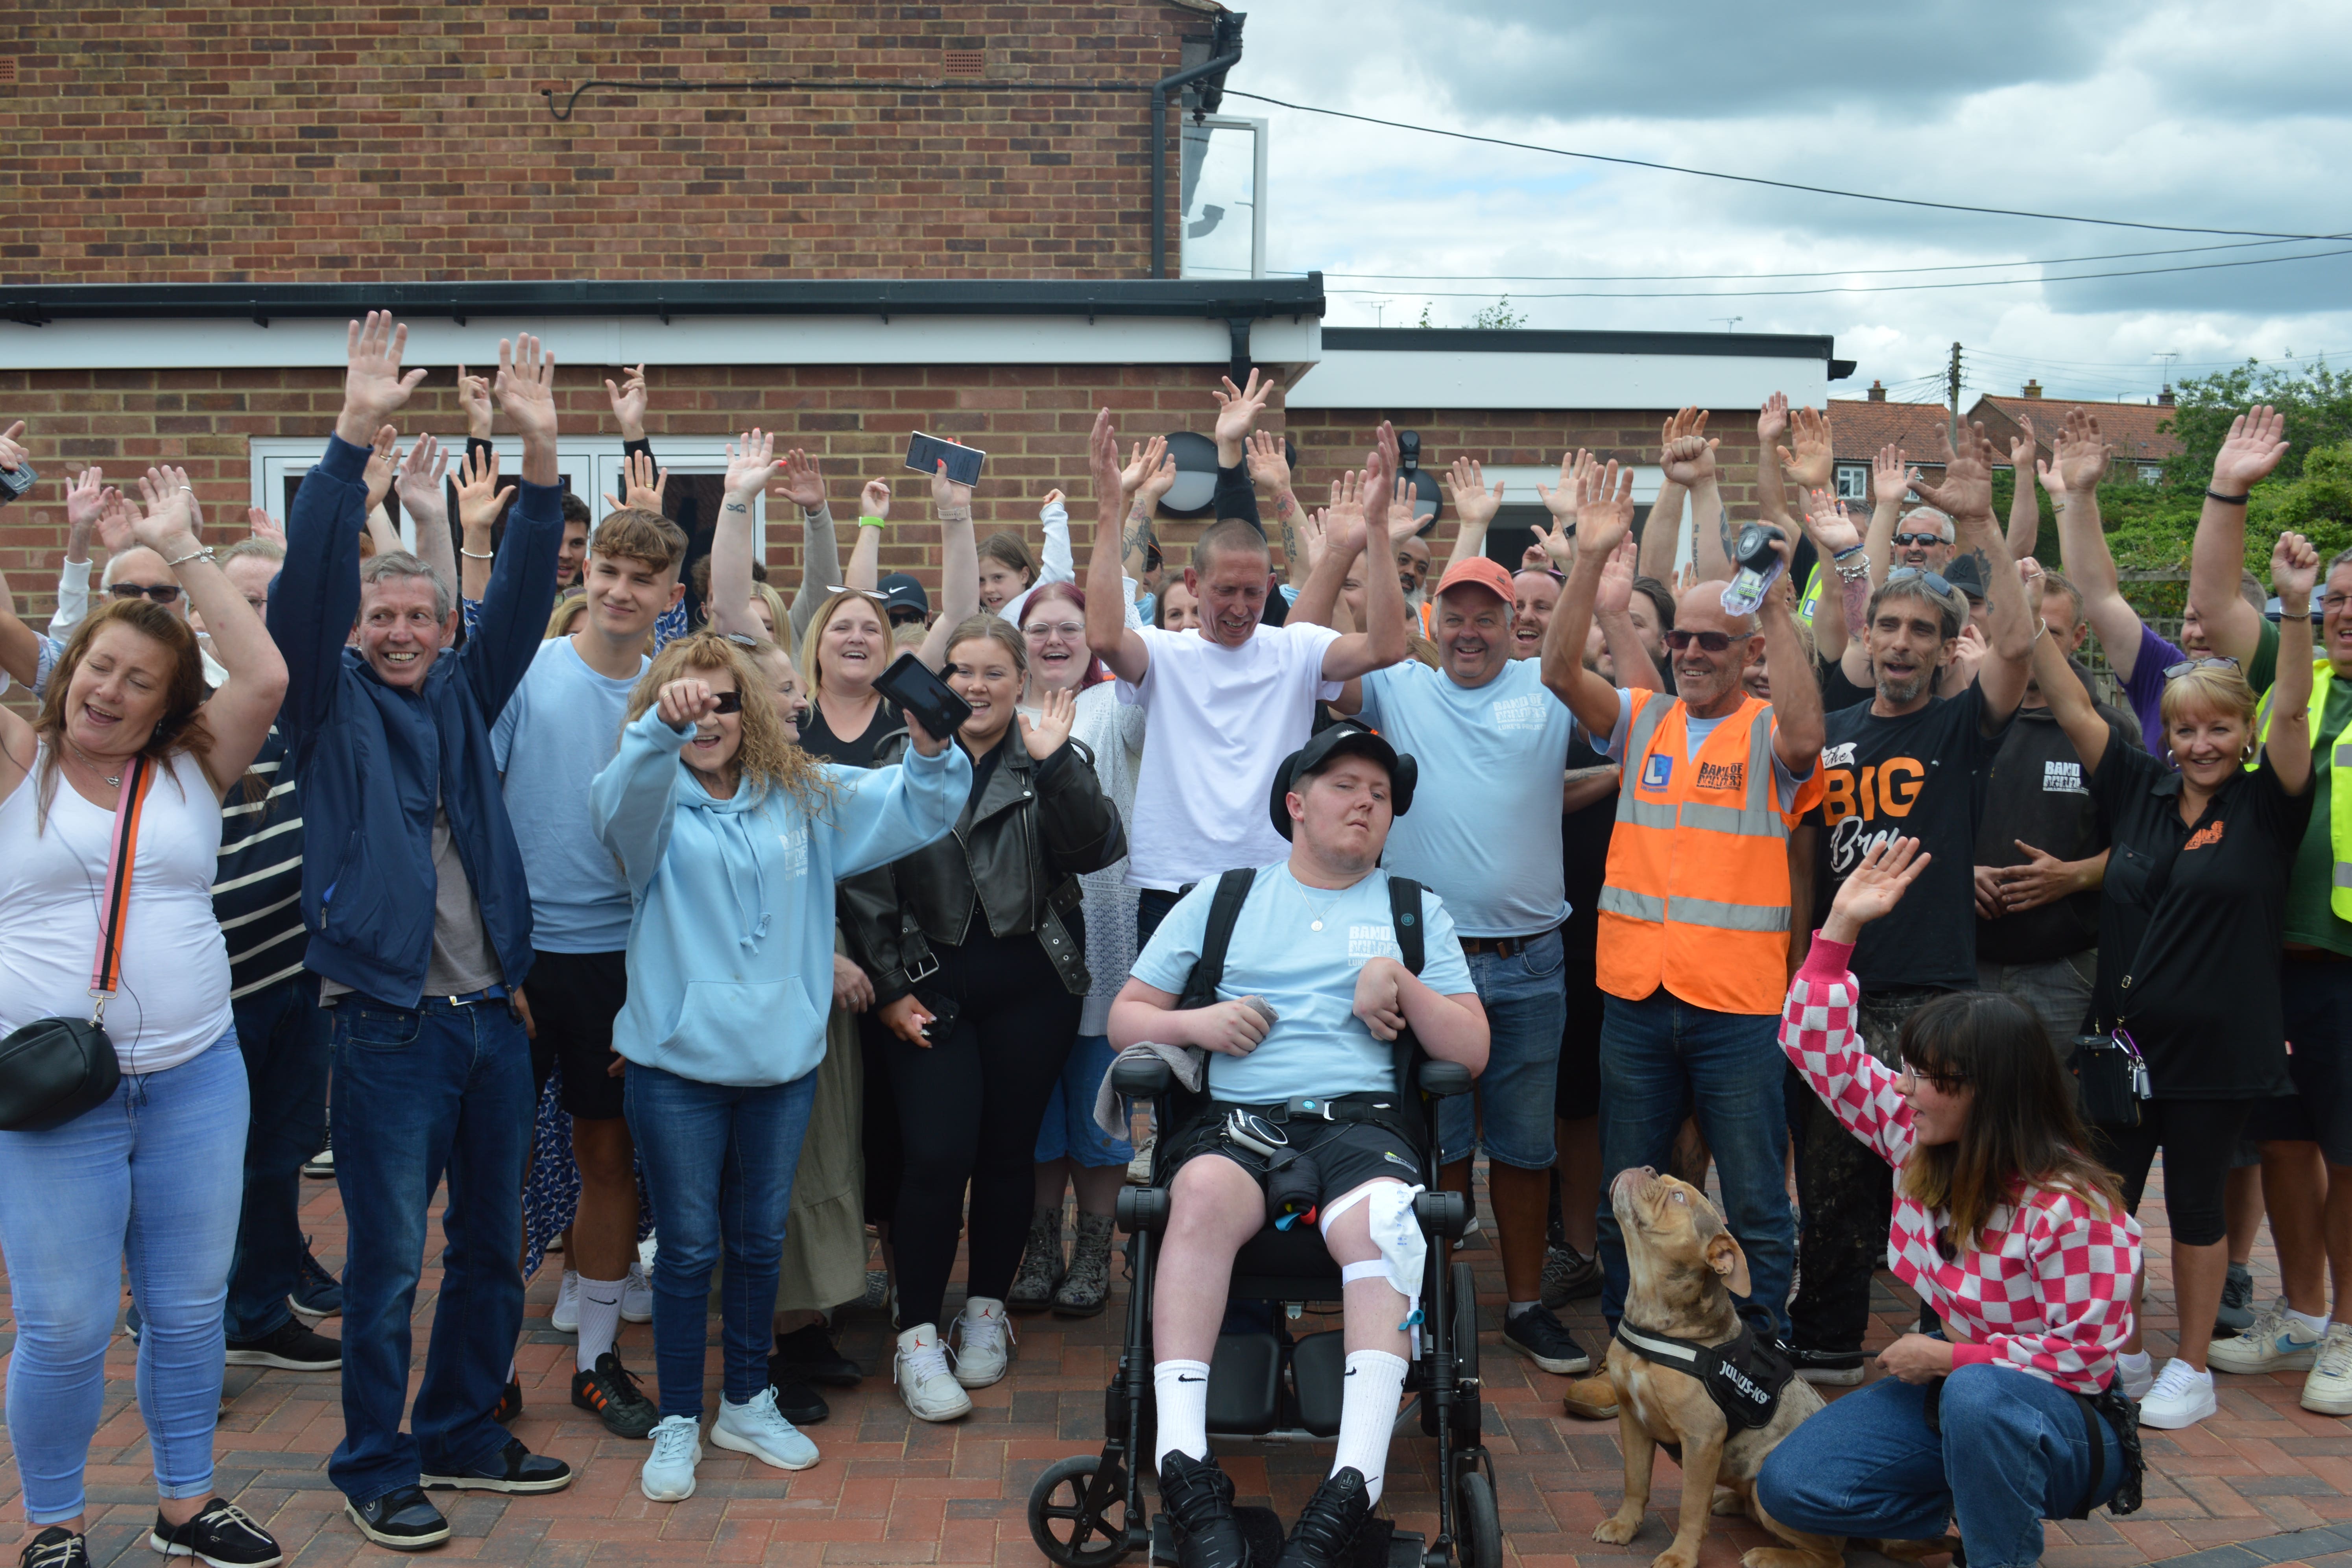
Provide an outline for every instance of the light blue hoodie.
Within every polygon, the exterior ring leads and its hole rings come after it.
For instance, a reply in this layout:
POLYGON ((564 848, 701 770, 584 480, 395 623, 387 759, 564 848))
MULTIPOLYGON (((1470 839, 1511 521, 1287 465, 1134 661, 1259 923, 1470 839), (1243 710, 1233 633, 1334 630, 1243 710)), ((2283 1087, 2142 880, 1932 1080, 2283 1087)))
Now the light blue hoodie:
POLYGON ((623 729, 618 754, 591 784, 591 816, 597 838, 621 860, 635 906, 627 946, 628 998, 614 1025, 613 1048, 627 1060, 706 1083, 758 1088, 794 1081, 815 1070, 824 1054, 832 989, 835 880, 900 859, 950 832, 970 793, 972 765, 959 746, 928 758, 909 750, 902 765, 870 770, 827 766, 835 803, 814 821, 789 794, 747 785, 728 800, 713 799, 679 758, 688 739, 650 709, 623 729))

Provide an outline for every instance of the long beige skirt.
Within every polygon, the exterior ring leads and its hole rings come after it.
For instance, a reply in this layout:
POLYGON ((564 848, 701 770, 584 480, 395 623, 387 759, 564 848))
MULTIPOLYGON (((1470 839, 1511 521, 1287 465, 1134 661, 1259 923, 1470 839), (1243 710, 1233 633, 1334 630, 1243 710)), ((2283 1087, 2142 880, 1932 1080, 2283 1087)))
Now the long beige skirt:
POLYGON ((856 1016, 836 1006, 828 1014, 825 1055, 818 1070, 815 1094, 793 1186, 782 1251, 776 1305, 777 1311, 827 1310, 864 1295, 869 1243, 863 1218, 865 1174, 861 1135, 862 1066, 856 1016))

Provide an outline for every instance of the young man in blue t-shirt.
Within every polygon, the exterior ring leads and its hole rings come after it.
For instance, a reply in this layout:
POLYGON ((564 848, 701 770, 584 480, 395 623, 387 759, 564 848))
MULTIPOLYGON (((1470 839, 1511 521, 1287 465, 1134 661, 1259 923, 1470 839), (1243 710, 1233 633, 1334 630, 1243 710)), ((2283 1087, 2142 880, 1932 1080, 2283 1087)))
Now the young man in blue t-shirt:
POLYGON ((1235 1254, 1265 1225, 1265 1158, 1224 1135, 1229 1116, 1243 1108, 1281 1122, 1294 1100, 1340 1101, 1375 1112, 1395 1095, 1397 1115, 1287 1121, 1282 1135, 1315 1163, 1323 1238, 1343 1271, 1348 1375, 1332 1474, 1311 1499, 1282 1554, 1281 1568, 1328 1568, 1343 1562, 1379 1494, 1406 1364, 1405 1324, 1420 1289, 1419 1235, 1409 1204, 1423 1168, 1389 1044, 1409 1026, 1431 1058, 1484 1069, 1489 1029, 1451 919, 1433 894, 1422 894, 1424 963, 1418 977, 1404 968, 1392 922, 1388 874, 1378 867, 1393 817, 1410 805, 1411 786, 1390 743, 1355 724, 1318 735, 1276 770, 1273 822, 1293 846, 1288 860, 1259 869, 1234 926, 1215 1005, 1180 1011, 1178 1005, 1202 950, 1216 880, 1201 883, 1171 910, 1139 958, 1108 1020, 1113 1045, 1122 1049, 1146 1040, 1204 1050, 1209 1112, 1169 1134, 1176 1172, 1153 1300, 1158 1472, 1162 1494, 1182 1530, 1182 1568, 1244 1568, 1248 1552, 1230 1509, 1234 1488, 1209 1452, 1205 1428, 1207 1380, 1235 1254))

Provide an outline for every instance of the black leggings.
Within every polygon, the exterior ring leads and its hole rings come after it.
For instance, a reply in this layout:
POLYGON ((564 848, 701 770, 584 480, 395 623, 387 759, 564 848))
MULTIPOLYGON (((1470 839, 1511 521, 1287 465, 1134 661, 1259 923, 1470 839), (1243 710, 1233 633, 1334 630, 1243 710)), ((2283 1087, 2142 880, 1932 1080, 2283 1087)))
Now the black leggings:
POLYGON ((2158 1099, 2142 1103, 2142 1123, 2135 1128, 2094 1127, 2093 1143, 2098 1157, 2122 1182, 2126 1207, 2136 1214, 2156 1153, 2161 1146, 2166 1165, 2165 1207, 2173 1242, 2183 1246, 2208 1246, 2226 1239, 2225 1179, 2253 1103, 2249 1101, 2199 1101, 2158 1099))
POLYGON ((950 1037, 933 1048, 917 1047, 891 1034, 883 1047, 897 1103, 904 1154, 892 1230, 902 1324, 940 1323, 962 1221, 965 1190, 970 1187, 969 1295, 1003 1300, 1019 1267, 1033 1207, 1034 1151, 1045 1110, 1076 1040, 1084 998, 1068 993, 1034 934, 997 939, 982 931, 962 946, 932 944, 940 968, 919 988, 961 1005, 950 1037))

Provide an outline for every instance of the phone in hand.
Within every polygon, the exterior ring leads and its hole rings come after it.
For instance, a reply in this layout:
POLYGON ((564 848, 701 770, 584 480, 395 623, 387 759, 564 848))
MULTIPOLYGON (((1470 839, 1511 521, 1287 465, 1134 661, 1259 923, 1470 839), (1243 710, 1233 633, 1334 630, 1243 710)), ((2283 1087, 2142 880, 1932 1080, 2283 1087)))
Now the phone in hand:
POLYGON ((928 1045, 937 1048, 950 1037, 960 1017, 960 1002, 932 991, 919 991, 914 994, 918 1002, 930 1016, 930 1021, 924 1025, 921 1031, 928 1045))
POLYGON ((940 461, 946 464, 946 476, 954 483, 971 488, 978 485, 986 455, 982 450, 918 432, 910 435, 904 466, 928 477, 936 476, 940 461))
POLYGON ((876 690, 903 711, 912 714, 934 738, 950 740, 974 710, 912 653, 901 654, 873 684, 876 690))

